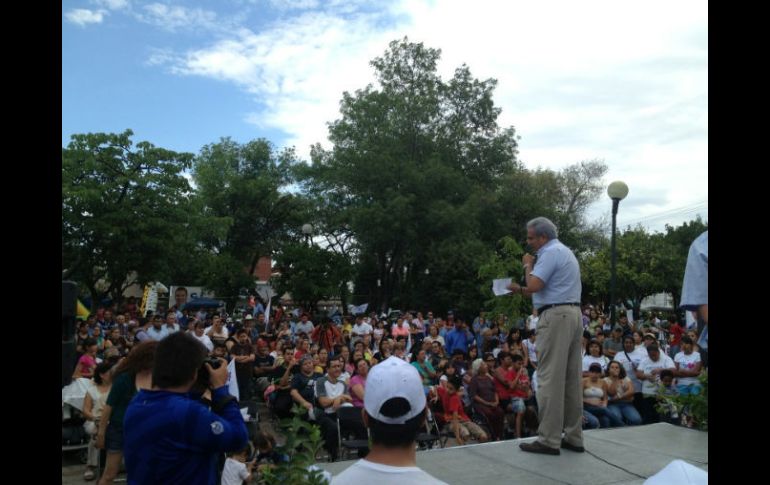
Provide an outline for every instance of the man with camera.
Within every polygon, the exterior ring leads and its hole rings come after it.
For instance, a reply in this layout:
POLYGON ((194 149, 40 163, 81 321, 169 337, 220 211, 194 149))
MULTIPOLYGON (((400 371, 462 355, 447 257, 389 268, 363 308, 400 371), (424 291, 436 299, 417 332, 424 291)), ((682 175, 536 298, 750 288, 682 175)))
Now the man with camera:
POLYGON ((225 359, 206 361, 206 348, 188 333, 176 332, 163 339, 157 346, 152 376, 153 389, 139 391, 128 407, 124 422, 124 455, 129 484, 162 483, 217 484, 218 459, 223 452, 242 450, 246 447, 248 439, 247 430, 235 398, 229 395, 226 384, 228 375, 225 359), (208 372, 212 404, 211 411, 190 393, 201 372, 208 372))

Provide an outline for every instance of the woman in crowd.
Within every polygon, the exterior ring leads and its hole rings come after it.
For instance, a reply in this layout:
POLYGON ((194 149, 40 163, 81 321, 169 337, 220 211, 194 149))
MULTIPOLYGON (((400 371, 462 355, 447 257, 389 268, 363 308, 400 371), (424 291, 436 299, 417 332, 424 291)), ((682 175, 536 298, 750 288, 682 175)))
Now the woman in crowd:
MULTIPOLYGON (((319 348, 314 359, 314 371, 321 374, 325 374, 327 369, 328 361, 328 351, 324 348, 319 348)), ((343 361, 343 370, 344 368, 344 359, 343 361)))
POLYGON ((410 331, 410 326, 406 319, 399 317, 396 322, 391 329, 391 334, 395 339, 401 336, 405 338, 405 339, 409 337, 410 331))
POLYGON ((352 376, 351 373, 344 369, 346 363, 341 355, 333 358, 332 361, 336 361, 340 362, 342 371, 338 379, 345 383, 349 390, 349 382, 352 376))
POLYGON ((696 395, 700 393, 701 389, 698 377, 701 373, 702 365, 701 357, 699 353, 693 351, 694 343, 692 339, 688 336, 681 337, 681 344, 682 350, 676 354, 673 360, 676 366, 674 374, 677 378, 677 390, 680 395, 696 395))
POLYGON ((471 364, 476 360, 478 359, 478 348, 475 346, 471 346, 468 351, 467 358, 467 362, 471 364))
POLYGON ((639 349, 646 350, 643 340, 643 332, 640 330, 636 330, 631 333, 633 340, 635 349, 639 349))
POLYGON ((428 335, 424 340, 431 343, 434 341, 439 341, 443 347, 445 343, 444 337, 440 336, 438 327, 434 324, 429 326, 428 335))
POLYGON ((91 437, 88 444, 88 451, 87 466, 84 476, 84 480, 89 481, 95 478, 95 469, 99 464, 99 451, 96 446, 96 442, 95 437, 97 433, 99 424, 104 406, 111 388, 111 365, 106 363, 100 363, 95 369, 92 383, 90 384, 85 397, 83 407, 83 414, 86 419, 84 426, 85 430, 91 437))
POLYGON ((596 310, 592 309, 589 314, 589 320, 588 331, 590 335, 595 335, 596 329, 601 327, 601 324, 599 320, 599 316, 596 310))
POLYGON ((592 363, 589 368, 589 376, 583 379, 582 387, 583 391, 583 409, 596 417, 599 421, 602 428, 606 428, 612 426, 623 426, 623 422, 614 415, 609 412, 607 408, 608 402, 608 387, 606 382, 601 378, 602 374, 602 370, 599 363, 592 363))
POLYGON ((391 351, 392 347, 389 339, 383 338, 380 343, 379 347, 379 351, 372 357, 373 360, 372 365, 385 360, 391 356, 391 351))
POLYGON ((415 367, 420 375, 421 376, 424 389, 427 395, 431 386, 435 385, 436 381, 439 376, 433 367, 431 363, 426 357, 426 352, 421 348, 414 348, 411 365, 415 367))
POLYGON ((285 345, 285 341, 283 339, 279 338, 275 343, 275 348, 268 354, 271 356, 275 359, 278 359, 278 357, 283 355, 283 349, 285 345))
POLYGON ((519 328, 515 327, 510 330, 508 335, 506 339, 508 346, 508 352, 512 354, 517 354, 521 355, 524 359, 523 367, 527 367, 528 363, 528 353, 524 347, 522 342, 521 331, 519 328))
POLYGON ((127 344, 125 338, 120 335, 120 328, 113 328, 110 332, 106 341, 105 339, 104 346, 105 350, 112 348, 114 348, 118 350, 120 356, 125 356, 128 350, 127 344))
POLYGON ((700 353, 700 349, 698 345, 697 346, 698 339, 698 335, 695 329, 687 331, 686 335, 692 340, 693 344, 693 352, 698 353, 700 353))
MULTIPOLYGON (((495 441, 503 439, 504 420, 505 416, 503 409, 499 407, 499 397, 495 389, 494 381, 489 372, 487 361, 480 359, 473 361, 472 368, 473 375, 469 385, 469 393, 474 410, 485 417, 490 427, 491 439, 495 441)), ((494 363, 494 357, 490 360, 494 363)))
POLYGON ((622 420, 628 425, 633 426, 642 424, 642 418, 633 403, 635 390, 632 381, 627 377, 626 372, 622 365, 613 359, 608 366, 607 377, 604 379, 607 384, 608 395, 609 399, 608 404, 608 411, 615 416, 616 420, 622 420))
POLYGON ((350 381, 350 394, 352 398, 352 402, 353 406, 360 408, 364 406, 363 402, 366 384, 366 379, 370 368, 369 364, 365 359, 361 358, 355 362, 355 372, 350 381))
POLYGON ((601 372, 605 373, 609 362, 608 358, 602 354, 602 348, 598 341, 594 340, 591 340, 588 345, 588 354, 583 357, 583 362, 582 366, 583 372, 583 377, 586 378, 590 376, 589 370, 590 366, 595 363, 600 365, 601 372))
POLYGON ((132 350, 118 365, 113 374, 112 387, 103 408, 97 434, 97 447, 107 449, 107 460, 99 485, 111 485, 118 473, 122 459, 123 445, 123 419, 129 403, 139 389, 152 389, 152 371, 154 356, 158 341, 151 340, 136 345, 132 350))
POLYGON ((84 341, 83 345, 85 353, 79 358, 73 375, 73 379, 82 378, 91 378, 98 362, 96 362, 97 356, 97 344, 92 338, 84 341))

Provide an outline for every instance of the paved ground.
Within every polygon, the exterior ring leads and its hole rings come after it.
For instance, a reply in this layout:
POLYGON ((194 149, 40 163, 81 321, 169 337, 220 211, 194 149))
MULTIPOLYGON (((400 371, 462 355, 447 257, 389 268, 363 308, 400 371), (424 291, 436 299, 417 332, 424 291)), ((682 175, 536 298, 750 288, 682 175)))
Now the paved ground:
MULTIPOLYGON (((642 484, 646 478, 658 472, 677 457, 708 472, 708 433, 662 423, 652 425, 588 431, 584 434, 587 453, 575 453, 563 449, 561 456, 538 455, 521 451, 516 440, 448 448, 421 452, 417 456, 417 464, 428 473, 451 484, 494 484, 507 483, 549 485, 556 484, 591 485, 600 484, 616 484, 621 485, 642 484)), ((354 462, 352 461, 332 463, 318 463, 321 467, 336 475, 354 462)))

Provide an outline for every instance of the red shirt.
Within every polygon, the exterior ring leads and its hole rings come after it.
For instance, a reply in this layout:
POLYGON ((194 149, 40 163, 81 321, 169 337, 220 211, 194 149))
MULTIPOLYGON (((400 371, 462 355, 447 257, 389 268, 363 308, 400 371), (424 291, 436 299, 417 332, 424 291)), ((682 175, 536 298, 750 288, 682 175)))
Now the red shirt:
MULTIPOLYGON (((529 378, 526 370, 522 368, 517 377, 519 377, 514 381, 520 384, 529 384, 529 378)), ((519 388, 511 392, 513 398, 517 398, 528 399, 528 393, 526 388, 519 388)))
POLYGON ((679 346, 681 342, 681 339, 685 331, 683 327, 677 324, 678 325, 672 325, 670 331, 673 337, 670 345, 679 346))
POLYGON ((470 421, 470 418, 466 414, 459 395, 455 392, 454 394, 449 394, 447 390, 442 386, 438 386, 437 391, 441 400, 446 422, 450 422, 453 418, 456 411, 458 415, 459 421, 464 422, 470 421))
MULTIPOLYGON (((502 384, 497 378, 498 370, 495 370, 495 376, 493 376, 495 387, 499 397, 501 400, 510 399, 513 397, 512 393, 509 387, 502 384)), ((504 372, 504 378, 506 382, 511 382, 514 380, 516 373, 512 366, 511 368, 504 372)))

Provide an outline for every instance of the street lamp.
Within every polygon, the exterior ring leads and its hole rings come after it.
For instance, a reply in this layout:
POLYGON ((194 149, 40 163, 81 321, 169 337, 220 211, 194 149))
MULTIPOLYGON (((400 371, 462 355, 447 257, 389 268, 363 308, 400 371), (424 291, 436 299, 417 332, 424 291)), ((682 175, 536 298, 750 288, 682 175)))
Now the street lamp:
POLYGON ((309 247, 310 244, 310 237, 312 233, 313 229, 313 228, 312 224, 308 223, 307 223, 303 225, 301 229, 304 235, 305 235, 305 240, 309 247))
POLYGON ((615 297, 616 271, 616 219, 619 202, 626 197, 629 191, 628 187, 623 181, 615 181, 608 186, 607 193, 613 202, 612 211, 611 257, 611 271, 610 294, 610 308, 611 314, 610 319, 611 325, 613 328, 616 322, 615 297))

